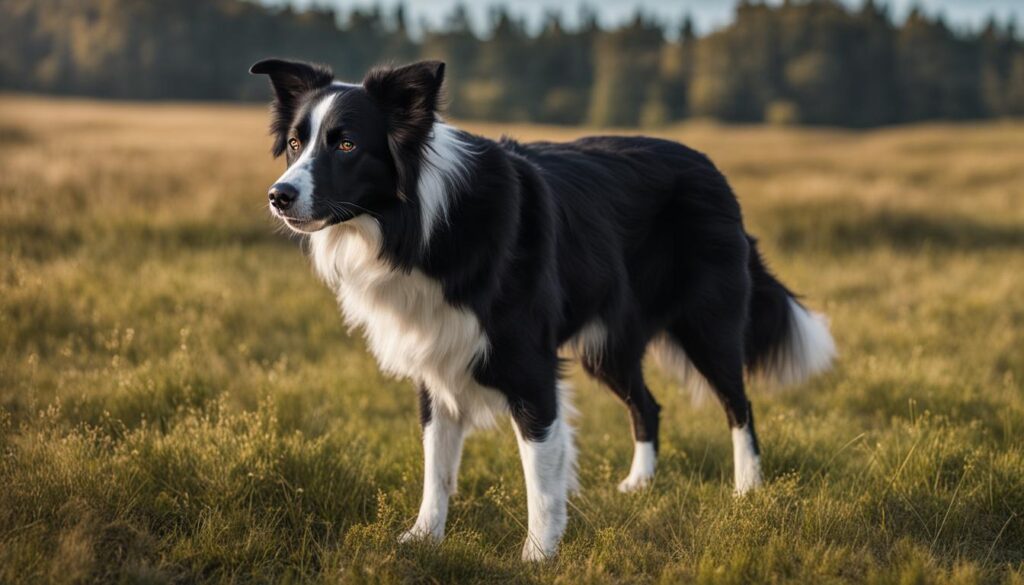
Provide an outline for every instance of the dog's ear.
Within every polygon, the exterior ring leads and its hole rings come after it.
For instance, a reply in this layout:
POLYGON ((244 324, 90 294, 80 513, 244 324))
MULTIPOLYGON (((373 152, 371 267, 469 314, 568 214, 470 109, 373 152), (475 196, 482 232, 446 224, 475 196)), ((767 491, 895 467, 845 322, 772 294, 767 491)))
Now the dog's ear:
POLYGON ((363 86, 372 99, 381 107, 388 119, 389 138, 397 144, 406 144, 425 139, 432 128, 436 113, 441 105, 445 64, 439 61, 422 61, 401 67, 379 67, 370 71, 363 81, 363 86))
POLYGON ((388 110, 423 110, 433 114, 439 105, 440 94, 443 83, 445 64, 439 61, 422 61, 399 67, 376 67, 368 73, 363 82, 363 86, 370 95, 388 110))
POLYGON ((269 76, 275 96, 273 107, 273 119, 271 125, 271 133, 276 137, 273 149, 274 156, 278 156, 284 151, 288 129, 296 112, 300 97, 306 93, 329 85, 334 79, 331 69, 324 65, 276 59, 267 59, 255 63, 249 70, 251 74, 264 74, 269 76))
POLYGON ((431 133, 441 103, 445 64, 439 61, 423 61, 400 67, 379 67, 372 70, 365 77, 362 84, 369 96, 381 109, 386 119, 388 143, 398 171, 398 196, 405 201, 415 188, 419 156, 431 133))
POLYGON ((283 102, 294 101, 303 94, 309 91, 329 85, 333 80, 333 74, 330 68, 324 65, 295 61, 276 59, 266 59, 253 64, 248 72, 252 74, 265 74, 269 76, 277 100, 283 102))

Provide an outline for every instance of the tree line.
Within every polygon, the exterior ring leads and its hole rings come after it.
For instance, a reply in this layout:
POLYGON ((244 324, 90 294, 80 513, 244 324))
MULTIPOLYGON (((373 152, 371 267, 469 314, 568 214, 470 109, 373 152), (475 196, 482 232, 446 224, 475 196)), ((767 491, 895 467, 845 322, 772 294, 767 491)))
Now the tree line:
POLYGON ((446 60, 451 115, 464 118, 610 126, 653 126, 691 117, 710 117, 725 121, 818 124, 863 127, 936 119, 958 120, 1024 115, 1024 47, 1012 25, 991 22, 980 31, 955 31, 942 19, 914 9, 904 21, 896 24, 885 5, 869 0, 854 9, 834 0, 792 0, 770 5, 749 0, 739 2, 732 25, 700 37, 687 17, 677 31, 642 13, 612 30, 600 28, 596 13, 583 7, 578 25, 567 27, 558 14, 548 14, 538 32, 504 8, 491 9, 486 35, 475 35, 466 9, 458 6, 441 25, 413 38, 405 7, 356 9, 341 23, 334 10, 277 8, 242 0, 0 0, 0 89, 116 98, 257 100, 268 96, 265 80, 246 76, 247 65, 269 55, 331 63, 339 78, 357 80, 374 64, 430 58, 446 60))

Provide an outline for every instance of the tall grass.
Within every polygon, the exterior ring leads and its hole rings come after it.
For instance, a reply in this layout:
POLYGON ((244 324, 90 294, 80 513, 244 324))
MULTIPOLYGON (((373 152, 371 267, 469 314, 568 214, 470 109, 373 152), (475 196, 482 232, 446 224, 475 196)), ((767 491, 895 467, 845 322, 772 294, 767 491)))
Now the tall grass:
MULTIPOLYGON (((408 384, 382 378, 359 338, 345 332, 330 294, 315 280, 298 242, 278 233, 265 212, 265 189, 281 169, 268 158, 263 109, 42 100, 8 96, 0 103, 0 583, 153 582, 649 582, 1024 583, 1024 125, 936 125, 862 133, 686 125, 663 132, 710 154, 728 174, 777 274, 830 317, 843 356, 834 372, 788 392, 751 391, 760 422, 767 486, 748 498, 732 497, 729 437, 722 411, 714 402, 694 403, 653 367, 648 374, 663 409, 663 454, 653 489, 626 497, 614 489, 628 467, 631 445, 626 414, 609 392, 575 371, 583 491, 573 501, 569 531, 558 559, 536 567, 518 561, 527 510, 515 442, 507 425, 470 438, 444 544, 400 546, 395 538, 416 516, 422 467, 414 396, 408 384)), ((469 128, 494 137, 503 132, 525 139, 567 139, 581 130, 476 125, 469 128)))

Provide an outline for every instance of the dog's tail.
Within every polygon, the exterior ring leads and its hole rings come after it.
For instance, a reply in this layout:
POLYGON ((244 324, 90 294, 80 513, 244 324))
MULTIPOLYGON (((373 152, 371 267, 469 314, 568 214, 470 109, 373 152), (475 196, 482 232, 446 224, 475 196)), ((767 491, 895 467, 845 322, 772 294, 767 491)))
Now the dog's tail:
POLYGON ((748 236, 750 244, 749 268, 752 284, 752 292, 745 350, 746 364, 749 372, 762 376, 782 385, 796 384, 828 369, 836 355, 835 344, 829 330, 827 318, 823 315, 809 310, 800 303, 795 295, 773 276, 766 266, 757 248, 755 238, 748 236))

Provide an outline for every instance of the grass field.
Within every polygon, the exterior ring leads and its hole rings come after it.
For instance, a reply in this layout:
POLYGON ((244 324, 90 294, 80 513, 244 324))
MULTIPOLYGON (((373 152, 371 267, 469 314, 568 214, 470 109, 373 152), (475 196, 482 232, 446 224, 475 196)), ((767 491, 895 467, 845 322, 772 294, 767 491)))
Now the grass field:
MULTIPOLYGON (((381 377, 360 338, 346 333, 329 292, 316 280, 298 243, 277 232, 265 209, 265 190, 282 168, 269 158, 263 107, 107 104, 0 97, 0 583, 165 582, 472 582, 927 583, 1024 582, 1024 124, 936 125, 861 133, 686 125, 663 132, 710 154, 729 176, 775 271, 814 307, 829 313, 842 358, 833 372, 787 392, 751 388, 761 431, 767 486, 751 497, 733 498, 730 435, 718 404, 696 403, 652 366, 651 387, 663 405, 663 454, 652 490, 625 496, 614 488, 627 471, 632 448, 625 411, 607 391, 573 370, 578 409, 582 492, 573 500, 569 529, 558 559, 535 567, 519 562, 526 512, 522 472, 510 424, 470 438, 444 544, 397 545, 396 538, 415 519, 423 470, 412 386, 381 377)), ((569 129, 469 125, 484 134, 560 140, 583 132, 569 129)))

